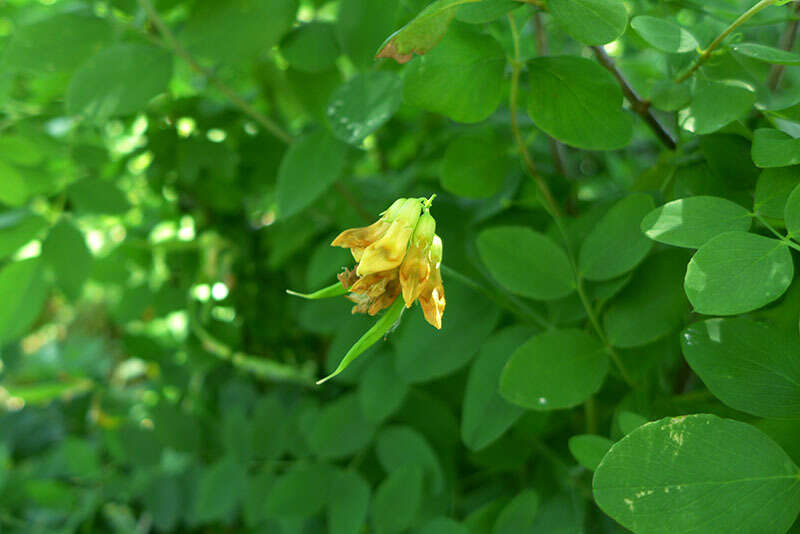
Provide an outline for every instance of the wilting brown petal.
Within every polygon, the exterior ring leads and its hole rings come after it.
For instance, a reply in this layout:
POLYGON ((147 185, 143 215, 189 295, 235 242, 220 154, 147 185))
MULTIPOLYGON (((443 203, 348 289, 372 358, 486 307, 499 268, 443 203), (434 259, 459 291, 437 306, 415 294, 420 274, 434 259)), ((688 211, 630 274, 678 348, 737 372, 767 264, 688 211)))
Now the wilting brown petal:
POLYGON ((388 229, 390 224, 382 219, 368 226, 345 230, 334 239, 331 245, 346 248, 366 248, 381 237, 388 229))

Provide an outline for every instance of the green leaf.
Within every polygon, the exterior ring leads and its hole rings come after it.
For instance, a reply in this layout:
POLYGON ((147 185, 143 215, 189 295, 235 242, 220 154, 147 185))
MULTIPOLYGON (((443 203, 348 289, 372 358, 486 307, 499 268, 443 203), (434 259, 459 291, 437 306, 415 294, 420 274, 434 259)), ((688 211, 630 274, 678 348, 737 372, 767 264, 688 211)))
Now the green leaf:
POLYGON ((517 0, 483 0, 473 3, 468 3, 457 8, 455 18, 462 22, 476 24, 491 22, 505 15, 511 11, 520 7, 520 2, 517 0))
POLYGON ((738 231, 747 232, 751 225, 751 215, 745 208, 729 200, 717 197, 703 196, 695 196, 672 201, 649 213, 641 222, 641 229, 650 239, 675 246, 691 248, 698 248, 719 234, 729 231, 738 231))
POLYGON ((625 527, 639 534, 686 532, 757 532, 761 534, 784 534, 793 523, 800 508, 800 470, 777 444, 757 429, 747 424, 710 415, 692 415, 651 422, 637 429, 615 444, 603 460, 595 473, 593 484, 595 500, 601 509, 625 527))
POLYGON ((493 134, 470 135, 468 134, 457 138, 448 145, 443 158, 441 170, 441 183, 443 188, 449 192, 467 198, 485 198, 496 194, 502 185, 505 178, 507 167, 507 160, 504 148, 497 140, 493 134))
POLYGON ((224 2, 213 0, 201 0, 195 4, 180 36, 184 44, 193 54, 226 64, 248 59, 260 52, 268 52, 292 26, 298 9, 298 0, 228 0, 224 2))
POLYGON ((347 145, 332 137, 326 130, 319 129, 311 133, 305 135, 293 143, 282 159, 277 178, 277 200, 279 215, 284 219, 302 211, 318 198, 338 179, 345 165, 347 153, 347 145))
POLYGON ((423 472, 419 467, 407 464, 391 472, 388 476, 377 488, 371 511, 372 523, 376 533, 381 534, 399 534, 414 525, 422 507, 423 491, 423 472))
POLYGON ((534 522, 539 503, 539 499, 536 493, 532 490, 528 489, 523 491, 513 498, 503 509, 500 513, 495 523, 493 530, 493 534, 513 534, 532 531, 532 526, 534 522))
POLYGON ((396 27, 397 14, 402 5, 394 0, 374 0, 367 2, 360 0, 342 0, 339 4, 339 10, 337 20, 337 34, 343 50, 352 61, 361 69, 368 69, 373 67, 375 51, 385 39, 396 27))
POLYGON ((437 517, 430 521, 423 527, 419 530, 419 534, 470 534, 470 530, 465 526, 451 519, 444 517, 437 517))
POLYGON ((790 194, 795 187, 800 184, 800 166, 766 169, 762 171, 756 184, 754 199, 754 211, 762 216, 774 218, 783 218, 786 203, 790 194))
POLYGON ((374 424, 366 420, 361 412, 356 393, 351 393, 340 397, 324 406, 310 423, 311 427, 308 432, 307 439, 310 449, 319 457, 325 459, 338 459, 352 455, 367 445, 373 438, 376 428, 374 424))
POLYGON ((510 404, 499 395, 498 386, 503 368, 514 351, 531 336, 531 329, 523 326, 514 326, 503 330, 495 334, 486 341, 481 348, 471 367, 467 381, 462 408, 461 429, 461 439, 469 449, 476 451, 484 448, 494 442, 512 426, 524 412, 520 407, 510 404))
POLYGON ((800 339, 796 332, 786 332, 776 327, 742 318, 711 319, 691 325, 682 333, 682 348, 686 360, 713 394, 729 406, 738 410, 762 417, 783 418, 800 418, 800 339))
POLYGON ((203 470, 200 475, 193 504, 192 518, 196 524, 214 521, 226 521, 231 519, 244 496, 245 490, 247 485, 246 470, 230 457, 221 460, 203 470), (219 491, 222 487, 225 491, 219 491))
POLYGON ((290 290, 286 290, 287 294, 309 300, 315 300, 335 297, 344 295, 348 292, 341 283, 337 281, 336 283, 311 293, 301 293, 290 290))
POLYGON ((111 27, 106 20, 87 14, 75 12, 63 12, 46 18, 23 24, 16 28, 6 46, 2 58, 4 68, 42 73, 73 70, 110 40, 112 36, 111 27))
POLYGON ((573 270, 566 253, 546 236, 525 227, 509 227, 493 227, 483 231, 477 237, 477 247, 482 260, 494 278, 504 287, 515 294, 539 300, 554 300, 568 295, 574 291, 575 285, 573 270))
POLYGON ((47 225, 47 221, 43 217, 33 214, 26 210, 16 210, 0 213, 0 260, 12 254, 38 236, 47 225))
POLYGON ((332 373, 317 382, 318 385, 323 383, 331 379, 346 369, 350 364, 354 360, 374 344, 384 338, 400 319, 405 308, 404 302, 401 298, 397 298, 393 304, 389 307, 366 333, 353 344, 332 373))
POLYGON ((631 22, 631 27, 649 44, 660 51, 668 53, 683 53, 692 51, 699 48, 699 44, 693 35, 688 31, 679 25, 670 20, 648 16, 637 16, 631 22))
POLYGON ((588 470, 595 471, 603 458, 614 443, 613 441, 605 437, 594 435, 587 434, 574 436, 569 439, 568 446, 571 453, 580 464, 588 470))
POLYGON ((554 534, 570 534, 584 532, 586 521, 586 501, 573 493, 560 493, 543 503, 540 507, 533 525, 532 532, 542 532, 554 534))
POLYGON ((785 205, 784 218, 786 226, 789 236, 797 240, 800 235, 800 184, 797 185, 790 194, 785 205))
POLYGON ((396 354, 396 370, 403 380, 409 383, 423 382, 447 375, 465 366, 494 328, 499 318, 499 309, 481 294, 445 277, 444 282, 448 303, 458 302, 458 305, 448 307, 444 315, 442 329, 438 331, 425 322, 420 309, 414 309, 409 313, 392 339, 396 354))
MULTIPOLYGON (((332 484, 336 484, 335 475, 330 466, 323 464, 305 465, 301 463, 295 463, 293 467, 277 478, 268 493, 264 504, 266 515, 270 517, 305 517, 313 515, 318 512, 330 501, 332 484)), ((222 488, 217 488, 218 492, 222 488)))
POLYGON ((684 284, 685 292, 697 313, 712 315, 734 315, 755 310, 779 298, 786 290, 792 281, 794 270, 791 256, 787 245, 778 240, 743 232, 727 232, 712 239, 700 248, 688 264, 684 284))
POLYGON ((442 491, 444 483, 444 474, 436 454, 424 437, 418 432, 409 426, 391 426, 382 430, 376 440, 376 452, 378 459, 386 472, 391 473, 400 468, 410 465, 415 466, 421 469, 432 494, 437 494, 442 491))
POLYGON ((639 229, 643 218, 655 207, 652 198, 647 195, 638 193, 629 195, 615 204, 600 220, 589 233, 580 248, 578 265, 581 273, 586 279, 600 281, 615 278, 631 270, 643 260, 654 245, 639 229))
POLYGON ((623 34, 627 26, 628 14, 625 4, 620 0, 549 0, 548 6, 553 17, 571 37, 586 45, 602 45, 613 41, 623 34))
POLYGON ((528 62, 530 90, 528 105, 528 113, 537 126, 551 136, 571 146, 592 150, 609 150, 622 148, 630 142, 632 135, 633 117, 622 109, 623 95, 617 82, 607 70, 591 60, 573 56, 540 57, 528 62))
POLYGON ((691 88, 688 82, 677 84, 670 80, 665 80, 656 83, 652 88, 650 97, 654 107, 666 111, 676 111, 684 108, 690 104, 691 100, 691 88))
POLYGON ((503 370, 500 381, 500 393, 508 401, 525 408, 542 411, 569 408, 579 405, 601 388, 609 368, 608 358, 598 340, 584 331, 572 329, 550 331, 534 336, 515 351, 503 370))
POLYGON ((741 43, 730 46, 735 52, 754 59, 774 64, 794 66, 800 64, 800 55, 788 51, 767 46, 755 43, 741 43))
POLYGON ((89 275, 93 261, 93 257, 87 246, 82 232, 69 221, 63 219, 54 226, 42 246, 42 259, 55 275, 56 283, 70 299, 75 300, 80 296, 83 285, 89 275))
POLYGON ((751 110, 756 100, 756 93, 752 86, 741 81, 737 80, 713 81, 698 77, 695 82, 692 102, 690 108, 690 115, 693 120, 692 126, 695 133, 700 135, 712 133, 742 117, 751 110))
POLYGON ((25 203, 29 195, 24 176, 14 167, 0 160, 0 203, 12 206, 20 206, 25 203))
POLYGON ((66 108, 69 113, 85 115, 98 121, 117 116, 131 114, 143 109, 152 98, 165 91, 172 75, 172 66, 173 58, 169 52, 152 46, 139 44, 118 44, 105 49, 83 64, 73 75, 66 93, 66 108))
POLYGON ((355 76, 335 90, 331 97, 326 113, 328 123, 334 135, 347 143, 358 145, 368 136, 385 124, 396 112, 402 102, 402 79, 394 73, 386 71, 373 71, 355 76))
POLYGON ((405 398, 409 388, 407 384, 398 376, 394 366, 394 358, 391 350, 387 349, 374 357, 359 382, 358 395, 360 406, 365 418, 369 421, 377 423, 386 419, 399 409, 405 398))
POLYGON ((326 70, 334 66, 340 52, 338 43, 335 33, 335 27, 332 23, 312 22, 300 26, 291 31, 282 41, 280 47, 282 54, 292 67, 303 72, 318 72, 326 70))
POLYGON ((610 344, 616 347, 627 348, 645 345, 661 338, 681 326, 688 311, 688 303, 682 290, 684 267, 686 263, 686 256, 678 251, 667 251, 648 258, 634 274, 630 284, 611 302, 604 316, 604 327, 610 344))
POLYGON ((39 316, 49 292, 49 288, 44 277, 44 271, 39 258, 33 258, 6 264, 0 271, 0 345, 14 340, 26 334, 29 328, 39 316))
MULTIPOLYGON (((483 121, 496 110, 502 97, 505 56, 498 42, 489 36, 467 28, 453 28, 435 50, 413 62, 407 67, 403 87, 403 98, 410 105, 444 115, 458 122, 471 123, 483 121)), ((444 0, 448 2, 459 0, 444 0)))
POLYGON ((752 147, 752 158, 754 163, 761 168, 783 167, 800 164, 800 139, 794 138, 780 130, 772 129, 762 128, 755 130, 752 147))
POLYGON ((454 7, 479 0, 435 0, 418 13, 410 22, 387 38, 377 51, 376 58, 392 58, 401 64, 410 60, 414 54, 423 55, 429 52, 444 36, 455 13, 454 7))
POLYGON ((114 183, 104 180, 93 178, 85 178, 70 186, 67 191, 67 195, 77 211, 82 213, 95 214, 122 215, 130 209, 130 205, 124 193, 114 183))
POLYGON ((362 531, 366 522, 370 498, 370 487, 364 479, 355 471, 336 471, 332 477, 330 495, 327 505, 328 528, 330 534, 349 534, 362 531))

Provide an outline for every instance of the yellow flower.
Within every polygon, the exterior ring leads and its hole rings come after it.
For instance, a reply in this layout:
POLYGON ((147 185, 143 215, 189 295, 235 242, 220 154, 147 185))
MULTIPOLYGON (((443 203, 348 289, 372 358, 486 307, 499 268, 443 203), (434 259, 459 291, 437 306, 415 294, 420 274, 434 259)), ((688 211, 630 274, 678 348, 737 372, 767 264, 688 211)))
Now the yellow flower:
POLYGON ((435 234, 436 222, 427 210, 420 217, 410 242, 409 247, 399 271, 399 276, 404 300, 408 309, 417 300, 423 288, 423 284, 427 281, 431 273, 431 267, 428 259, 429 251, 435 234))
POLYGON ((442 258, 442 241, 435 233, 436 222, 429 212, 430 201, 414 198, 396 200, 377 222, 369 226, 344 231, 332 242, 333 246, 349 248, 357 264, 353 270, 347 269, 338 276, 342 286, 349 291, 347 298, 355 303, 351 313, 366 313, 373 315, 388 307, 402 294, 406 307, 410 307, 418 299, 427 321, 437 328, 441 328, 445 301, 439 266, 442 258))
POLYGON ((382 236, 365 248, 358 265, 357 272, 359 276, 364 276, 382 271, 393 269, 400 266, 405 256, 409 240, 413 233, 420 216, 422 205, 419 199, 407 199, 400 208, 396 217, 382 236))
POLYGON ((419 295, 418 299, 423 311, 426 321, 437 329, 441 329, 442 323, 442 318, 446 303, 443 285, 440 271, 440 267, 443 251, 443 245, 441 240, 438 235, 435 235, 429 251, 428 260, 431 269, 431 273, 424 285, 419 295))

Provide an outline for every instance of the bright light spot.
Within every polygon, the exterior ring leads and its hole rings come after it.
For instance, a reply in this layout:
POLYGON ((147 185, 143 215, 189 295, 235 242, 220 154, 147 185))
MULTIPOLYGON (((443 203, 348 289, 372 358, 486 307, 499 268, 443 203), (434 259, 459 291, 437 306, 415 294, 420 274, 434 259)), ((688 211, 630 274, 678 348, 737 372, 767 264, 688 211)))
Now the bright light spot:
POLYGON ((97 230, 89 230, 87 234, 87 243, 91 251, 96 254, 102 249, 105 243, 105 237, 101 231, 97 230))
POLYGON ((211 287, 207 284, 200 284, 192 287, 192 294, 196 300, 205 302, 210 298, 211 294, 211 287))
POLYGON ((245 133, 251 136, 253 136, 257 134, 258 133, 258 129, 255 124, 252 123, 252 122, 248 122, 244 124, 244 129, 245 133))
POLYGON ((185 311, 178 311, 170 314, 166 317, 168 327, 172 334, 177 337, 185 337, 188 326, 188 318, 185 311))
POLYGON ((48 134, 54 137, 61 137, 67 134, 72 128, 75 123, 74 119, 67 117, 59 117, 49 121, 45 124, 45 128, 48 134))
POLYGON ((172 221, 165 221, 156 225, 151 232, 150 237, 150 241, 153 243, 157 243, 173 239, 176 235, 177 231, 176 224, 172 221))
POLYGON ((177 233, 179 239, 185 241, 191 241, 195 236, 195 227, 194 220, 190 215, 186 215, 181 218, 180 223, 180 227, 177 233))
POLYGON ((20 261, 18 260, 22 260, 37 257, 41 254, 41 243, 38 239, 30 242, 22 248, 15 254, 14 259, 20 261))
POLYGON ((622 43, 618 40, 616 40, 603 46, 606 52, 611 56, 618 56, 622 54, 623 48, 622 43))
POLYGON ((165 200, 169 202, 173 202, 177 201, 178 197, 177 193, 171 188, 164 186, 162 189, 162 194, 165 200))
POLYGON ((140 427, 144 429, 151 430, 155 427, 152 420, 148 418, 147 418, 140 420, 140 427))
POLYGON ((220 129, 209 129, 206 135, 207 139, 213 142, 218 143, 222 142, 227 138, 227 133, 220 129))
POLYGON ((109 231, 109 236, 114 243, 121 243, 125 238, 127 233, 125 228, 122 224, 117 224, 112 227, 109 231))
POLYGON ((371 134, 364 138, 363 143, 364 148, 368 150, 373 149, 376 145, 376 139, 375 135, 371 134))
POLYGON ((131 131, 132 135, 138 136, 142 135, 147 131, 148 125, 148 121, 146 115, 138 115, 134 121, 132 125, 131 131))
POLYGON ((196 122, 193 118, 189 117, 182 117, 177 120, 176 125, 179 136, 186 138, 190 136, 194 132, 196 128, 196 122))
POLYGON ((225 322, 231 322, 235 319, 236 315, 235 310, 231 307, 215 306, 211 311, 211 316, 215 319, 225 322))
POLYGON ((259 221, 262 227, 269 226, 274 223, 276 217, 275 212, 271 210, 263 214, 259 221))
POLYGON ((127 166, 129 171, 133 174, 136 175, 140 174, 148 168, 151 163, 153 159, 153 155, 151 151, 146 151, 141 154, 130 160, 129 161, 127 166))
POLYGON ((307 6, 302 6, 298 12, 297 16, 297 20, 301 22, 311 22, 314 18, 314 12, 311 8, 307 6))
POLYGON ((212 286, 211 290, 211 294, 214 299, 218 301, 225 299, 228 296, 229 292, 228 288, 225 284, 221 282, 217 282, 212 286))

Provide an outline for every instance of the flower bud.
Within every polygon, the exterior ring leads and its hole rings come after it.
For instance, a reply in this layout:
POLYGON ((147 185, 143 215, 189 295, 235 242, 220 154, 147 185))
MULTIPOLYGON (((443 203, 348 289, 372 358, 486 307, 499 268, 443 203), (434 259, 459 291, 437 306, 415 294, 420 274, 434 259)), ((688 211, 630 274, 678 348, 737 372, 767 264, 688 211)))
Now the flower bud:
POLYGON ((409 247, 399 271, 399 276, 403 298, 408 309, 418 297, 431 273, 431 269, 428 259, 429 250, 434 237, 436 224, 434 219, 427 210, 420 217, 411 239, 409 247))
POLYGON ((409 241, 419 218, 422 205, 419 199, 407 199, 398 211, 396 219, 391 224, 382 237, 365 248, 357 269, 358 276, 362 276, 396 268, 401 264, 405 256, 409 241))

